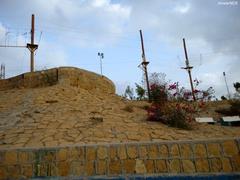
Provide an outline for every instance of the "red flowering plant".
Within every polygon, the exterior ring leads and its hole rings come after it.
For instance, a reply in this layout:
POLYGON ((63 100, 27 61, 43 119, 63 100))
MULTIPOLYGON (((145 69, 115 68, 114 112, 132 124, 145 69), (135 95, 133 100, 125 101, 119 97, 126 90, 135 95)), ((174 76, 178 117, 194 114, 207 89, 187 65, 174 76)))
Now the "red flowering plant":
POLYGON ((197 112, 204 107, 204 101, 212 100, 214 92, 213 88, 211 87, 206 90, 199 90, 198 87, 201 82, 195 78, 194 83, 194 93, 198 102, 197 103, 193 102, 192 91, 189 90, 183 87, 180 87, 178 81, 171 84, 165 82, 165 74, 161 73, 153 73, 150 77, 150 92, 151 106, 147 109, 148 115, 148 121, 159 121, 170 126, 180 128, 187 129, 191 129, 191 124, 193 121, 193 115, 197 112))
MULTIPOLYGON (((179 88, 179 84, 178 82, 174 82, 168 86, 168 90, 170 94, 170 99, 182 101, 181 100, 187 101, 191 101, 193 100, 192 91, 184 88, 184 87, 179 88)), ((196 79, 193 82, 194 88, 194 92, 193 92, 195 96, 198 101, 209 101, 215 98, 214 94, 215 92, 213 88, 214 87, 210 87, 206 90, 200 90, 198 87, 200 84, 202 82, 196 79)))
POLYGON ((179 82, 175 82, 173 83, 168 86, 168 90, 169 98, 172 100, 183 101, 181 100, 188 101, 192 99, 192 94, 190 90, 186 89, 183 87, 179 88, 179 82))
POLYGON ((187 116, 189 111, 193 111, 190 106, 180 103, 175 104, 168 102, 169 98, 170 92, 169 94, 169 89, 172 89, 171 90, 176 88, 176 84, 173 85, 168 87, 168 89, 166 85, 152 84, 150 87, 151 96, 151 100, 152 104, 151 105, 148 109, 148 120, 151 121, 159 121, 170 126, 180 128, 187 129, 191 129, 190 125, 188 123, 193 119, 189 116, 187 116))
POLYGON ((167 102, 168 98, 167 89, 166 91, 166 86, 164 85, 152 84, 150 87, 151 101, 156 105, 162 106, 167 102))
POLYGON ((150 86, 150 92, 151 96, 150 98, 152 103, 150 107, 148 109, 148 120, 153 121, 161 121, 165 122, 164 117, 163 109, 166 103, 168 98, 167 93, 166 87, 163 85, 155 84, 155 83, 150 86))
POLYGON ((192 114, 193 115, 194 112, 195 114, 196 110, 194 106, 191 105, 193 104, 187 103, 176 103, 176 106, 175 104, 177 111, 182 111, 183 114, 184 112, 186 119, 186 121, 190 123, 191 121, 192 123, 193 118, 192 114))
POLYGON ((189 113, 193 111, 193 109, 191 107, 183 103, 169 103, 168 106, 166 114, 167 118, 167 124, 172 127, 176 127, 178 128, 185 129, 189 130, 192 129, 191 125, 193 118, 191 113, 189 113))
POLYGON ((210 87, 206 90, 200 90, 199 91, 198 86, 203 82, 197 79, 196 79, 193 81, 194 85, 194 92, 195 96, 198 101, 209 101, 215 98, 214 94, 215 92, 213 88, 214 87, 210 87))

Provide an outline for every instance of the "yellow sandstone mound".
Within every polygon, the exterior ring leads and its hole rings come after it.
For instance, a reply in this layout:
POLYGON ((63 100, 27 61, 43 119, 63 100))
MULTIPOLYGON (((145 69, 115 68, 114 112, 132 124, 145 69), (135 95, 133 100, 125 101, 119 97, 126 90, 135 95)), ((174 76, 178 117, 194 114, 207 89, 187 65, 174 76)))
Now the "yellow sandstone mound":
POLYGON ((146 121, 147 115, 145 108, 150 105, 143 101, 128 101, 115 94, 115 87, 111 80, 94 73, 81 69, 69 67, 62 67, 31 73, 27 73, 5 80, 0 80, 0 148, 31 147, 42 147, 61 146, 79 144, 111 143, 141 141, 177 140, 236 137, 240 135, 239 127, 225 127, 217 125, 196 124, 193 130, 189 131, 171 128, 159 122, 150 122, 146 121))
POLYGON ((15 88, 33 88, 44 87, 57 84, 76 87, 84 89, 93 92, 97 92, 114 94, 115 92, 115 87, 111 80, 110 80, 103 76, 100 76, 92 72, 91 72, 81 69, 70 67, 62 67, 60 68, 55 68, 47 70, 34 72, 35 73, 27 73, 8 79, 5 80, 1 80, 0 86, 0 90, 7 90, 15 88))

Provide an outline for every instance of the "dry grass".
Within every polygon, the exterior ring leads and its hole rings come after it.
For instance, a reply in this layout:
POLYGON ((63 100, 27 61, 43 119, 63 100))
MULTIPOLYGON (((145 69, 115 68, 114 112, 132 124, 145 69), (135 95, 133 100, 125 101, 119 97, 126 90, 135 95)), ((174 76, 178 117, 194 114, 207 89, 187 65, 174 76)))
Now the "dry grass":
POLYGON ((135 110, 133 110, 133 106, 131 105, 127 105, 121 110, 123 110, 127 112, 131 113, 135 110))

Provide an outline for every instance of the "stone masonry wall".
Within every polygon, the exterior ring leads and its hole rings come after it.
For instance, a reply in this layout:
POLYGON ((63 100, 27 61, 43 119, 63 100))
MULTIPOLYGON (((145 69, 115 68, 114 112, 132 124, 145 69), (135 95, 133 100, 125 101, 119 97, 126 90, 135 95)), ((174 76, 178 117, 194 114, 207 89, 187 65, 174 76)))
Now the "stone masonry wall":
POLYGON ((58 84, 64 85, 68 85, 76 87, 85 89, 89 91, 108 93, 114 94, 115 92, 115 87, 111 80, 105 77, 92 72, 81 69, 70 67, 59 67, 61 68, 56 68, 40 71, 25 73, 8 79, 2 80, 0 80, 0 90, 7 90, 17 88, 29 88, 44 87, 53 85, 58 84))
POLYGON ((0 150, 0 179, 8 179, 54 176, 82 177, 89 176, 99 176, 103 177, 124 176, 128 176, 154 174, 203 174, 240 172, 240 139, 224 139, 220 140, 194 141, 181 141, 133 143, 117 144, 108 144, 88 145, 64 147, 33 149, 5 149, 0 150))

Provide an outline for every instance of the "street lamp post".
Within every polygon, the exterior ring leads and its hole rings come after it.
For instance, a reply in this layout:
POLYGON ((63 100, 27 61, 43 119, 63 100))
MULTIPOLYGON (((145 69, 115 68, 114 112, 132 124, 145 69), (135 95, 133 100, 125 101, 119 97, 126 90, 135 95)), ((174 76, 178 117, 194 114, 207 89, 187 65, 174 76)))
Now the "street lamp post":
POLYGON ((102 53, 98 52, 98 56, 100 57, 100 71, 102 76, 103 76, 102 71, 102 60, 104 57, 104 53, 102 53))

